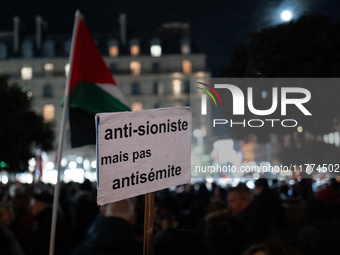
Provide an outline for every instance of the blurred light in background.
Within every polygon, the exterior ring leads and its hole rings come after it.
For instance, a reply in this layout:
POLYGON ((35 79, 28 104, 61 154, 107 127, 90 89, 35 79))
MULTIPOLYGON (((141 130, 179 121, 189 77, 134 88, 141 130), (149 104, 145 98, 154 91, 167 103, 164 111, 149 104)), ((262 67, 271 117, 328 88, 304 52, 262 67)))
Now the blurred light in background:
POLYGON ((81 157, 77 157, 76 160, 77 163, 80 164, 83 162, 83 158, 81 157))
POLYGON ((286 10, 282 12, 281 15, 281 19, 286 22, 289 22, 292 18, 293 16, 291 11, 287 10, 286 10))
POLYGON ((197 138, 202 136, 202 131, 200 129, 196 129, 193 131, 193 135, 197 138))
POLYGON ((5 175, 3 175, 1 179, 1 180, 3 184, 7 184, 8 182, 8 177, 5 175))
POLYGON ((79 168, 74 168, 76 169, 66 169, 64 172, 64 181, 67 182, 73 181, 74 182, 78 182, 80 183, 84 182, 84 170, 79 168))
POLYGON ((70 161, 68 165, 70 169, 76 169, 77 165, 78 164, 74 161, 71 161, 71 163, 70 161))
POLYGON ((46 164, 46 168, 49 170, 53 170, 54 166, 54 163, 53 162, 49 162, 46 164))

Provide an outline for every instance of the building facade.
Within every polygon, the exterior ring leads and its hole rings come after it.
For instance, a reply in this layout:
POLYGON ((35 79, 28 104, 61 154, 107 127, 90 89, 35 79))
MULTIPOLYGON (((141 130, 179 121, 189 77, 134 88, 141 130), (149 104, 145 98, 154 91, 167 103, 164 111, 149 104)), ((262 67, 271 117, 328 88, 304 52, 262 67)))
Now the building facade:
MULTIPOLYGON (((163 26, 164 33, 168 36, 172 34, 177 40, 170 43, 165 37, 151 37, 147 40, 134 37, 124 39, 124 32, 116 38, 110 35, 104 35, 94 36, 95 41, 102 55, 104 60, 130 105, 132 110, 137 110, 169 107, 190 106, 190 78, 200 78, 205 79, 210 77, 210 73, 206 69, 206 54, 195 52, 188 36, 188 24, 174 23, 163 26)), ((46 122, 54 122, 55 137, 59 136, 62 111, 61 102, 63 97, 66 79, 69 69, 70 36, 46 36, 42 41, 41 30, 41 19, 37 27, 36 35, 28 36, 20 40, 15 18, 13 33, 2 33, 0 40, 0 74, 10 75, 10 82, 19 84, 33 101, 33 107, 36 112, 41 114, 46 122)), ((95 159, 94 149, 71 150, 70 145, 70 133, 69 126, 67 122, 64 150, 65 157, 70 157, 63 164, 66 171, 70 162, 79 159, 76 168, 81 168, 93 172, 91 164, 95 159), (88 157, 88 163, 83 162, 88 157)), ((196 114, 193 120, 193 128, 200 128, 201 123, 206 122, 201 119, 200 114, 196 114)), ((54 158, 52 151, 46 159, 46 164, 54 158)), ((54 169, 50 166, 42 171, 54 169)))

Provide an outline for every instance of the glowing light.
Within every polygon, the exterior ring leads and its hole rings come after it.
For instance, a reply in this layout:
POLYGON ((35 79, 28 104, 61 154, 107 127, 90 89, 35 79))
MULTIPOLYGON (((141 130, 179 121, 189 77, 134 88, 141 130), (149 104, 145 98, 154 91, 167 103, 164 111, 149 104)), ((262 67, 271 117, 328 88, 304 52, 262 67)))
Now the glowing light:
POLYGON ((131 108, 132 111, 138 111, 143 109, 143 104, 140 102, 133 102, 131 108))
POLYGON ((49 162, 46 164, 46 168, 49 170, 53 170, 54 166, 54 163, 53 162, 49 162))
POLYGON ((1 180, 3 184, 7 184, 8 182, 8 177, 4 175, 5 176, 2 176, 1 180))
POLYGON ((46 183, 56 184, 57 183, 58 175, 58 171, 56 170, 48 170, 50 171, 46 171, 42 177, 42 181, 46 183))
POLYGON ((335 132, 334 135, 334 142, 337 147, 339 147, 340 143, 340 139, 339 132, 335 132))
POLYGON ((255 187, 255 186, 253 181, 250 181, 246 182, 247 187, 250 189, 254 189, 255 187))
POLYGON ((64 178, 65 182, 73 181, 76 182, 82 183, 84 180, 84 170, 79 168, 74 168, 76 169, 66 169, 64 172, 64 178))
POLYGON ((68 165, 70 169, 75 169, 77 167, 77 163, 75 161, 71 161, 71 163, 70 161, 68 165))
POLYGON ((76 160, 77 163, 81 164, 83 162, 83 158, 81 157, 77 157, 76 160))
POLYGON ((329 141, 329 135, 324 135, 323 139, 325 143, 327 143, 328 145, 329 141))
POLYGON ((24 183, 25 185, 25 183, 30 184, 33 182, 33 177, 31 173, 21 173, 16 175, 16 180, 20 182, 20 183, 24 183))
POLYGON ((335 142, 335 138, 333 133, 330 133, 329 136, 329 142, 330 144, 334 144, 335 142))
POLYGON ((36 163, 36 160, 33 158, 29 159, 28 162, 29 166, 35 167, 36 163))
POLYGON ((181 94, 181 81, 177 79, 175 79, 174 81, 173 79, 173 84, 174 94, 177 96, 181 94))
POLYGON ((202 136, 202 131, 199 129, 195 129, 193 133, 193 135, 197 138, 202 136))
POLYGON ((297 129, 297 130, 300 134, 303 130, 303 127, 301 126, 300 125, 297 129))
POLYGON ((71 64, 67 63, 64 68, 65 72, 65 76, 68 76, 68 74, 70 70, 70 65, 71 64))
POLYGON ((21 70, 21 76, 22 80, 28 80, 32 79, 33 73, 33 69, 30 67, 23 67, 21 70))
POLYGON ((212 183, 214 180, 212 176, 207 176, 206 180, 208 183, 212 183))
POLYGON ((254 173, 253 176, 254 179, 256 180, 260 178, 260 177, 259 173, 254 173))
POLYGON ((97 174, 94 172, 85 172, 85 178, 91 180, 89 181, 93 182, 97 181, 97 174))
POLYGON ((311 166, 309 164, 306 169, 306 173, 310 175, 312 174, 313 170, 311 166))
POLYGON ((96 168, 96 161, 92 161, 91 163, 91 167, 94 168, 96 168))
POLYGON ((90 168, 90 161, 87 159, 85 159, 83 163, 83 166, 85 170, 89 170, 90 168))
POLYGON ((44 69, 47 71, 52 71, 54 69, 54 65, 51 63, 47 63, 44 65, 44 69))
POLYGON ((290 21, 292 19, 292 15, 293 16, 291 11, 286 10, 282 12, 281 15, 281 19, 286 22, 290 21))
POLYGON ((152 45, 150 49, 151 53, 152 56, 155 57, 160 57, 162 53, 162 49, 160 45, 152 45))
POLYGON ((67 160, 64 156, 64 158, 62 158, 61 162, 61 166, 64 167, 67 165, 67 160))

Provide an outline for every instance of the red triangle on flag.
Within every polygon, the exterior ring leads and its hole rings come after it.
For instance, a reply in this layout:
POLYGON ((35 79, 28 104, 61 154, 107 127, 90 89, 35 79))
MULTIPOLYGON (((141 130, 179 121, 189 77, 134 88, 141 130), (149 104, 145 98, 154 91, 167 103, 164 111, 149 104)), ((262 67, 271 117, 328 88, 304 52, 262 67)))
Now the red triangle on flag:
POLYGON ((70 83, 70 92, 78 82, 83 81, 97 83, 110 84, 117 85, 110 71, 107 67, 90 34, 90 33, 82 19, 80 19, 78 25, 75 39, 73 49, 71 72, 70 83))

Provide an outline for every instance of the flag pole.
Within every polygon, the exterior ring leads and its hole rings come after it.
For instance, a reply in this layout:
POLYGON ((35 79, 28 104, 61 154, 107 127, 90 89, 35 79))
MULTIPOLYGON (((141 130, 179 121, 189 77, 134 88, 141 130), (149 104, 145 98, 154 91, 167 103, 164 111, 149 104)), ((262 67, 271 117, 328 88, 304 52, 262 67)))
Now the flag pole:
POLYGON ((54 253, 55 240, 56 226, 58 207, 59 193, 60 184, 61 166, 61 162, 63 146, 64 142, 65 130, 65 123, 67 112, 69 95, 70 79, 72 71, 73 52, 74 48, 75 40, 77 29, 81 15, 78 9, 75 14, 75 18, 73 30, 71 46, 69 62, 70 66, 69 73, 68 73, 65 87, 63 107, 61 123, 59 139, 58 151, 57 158, 57 169, 58 173, 57 178, 57 182, 54 189, 54 194, 53 207, 52 218, 51 231, 50 240, 49 255, 53 255, 54 253))
POLYGON ((145 194, 145 205, 144 226, 144 230, 143 251, 143 255, 152 255, 153 253, 153 242, 154 222, 154 210, 155 196, 155 192, 153 192, 145 194))

